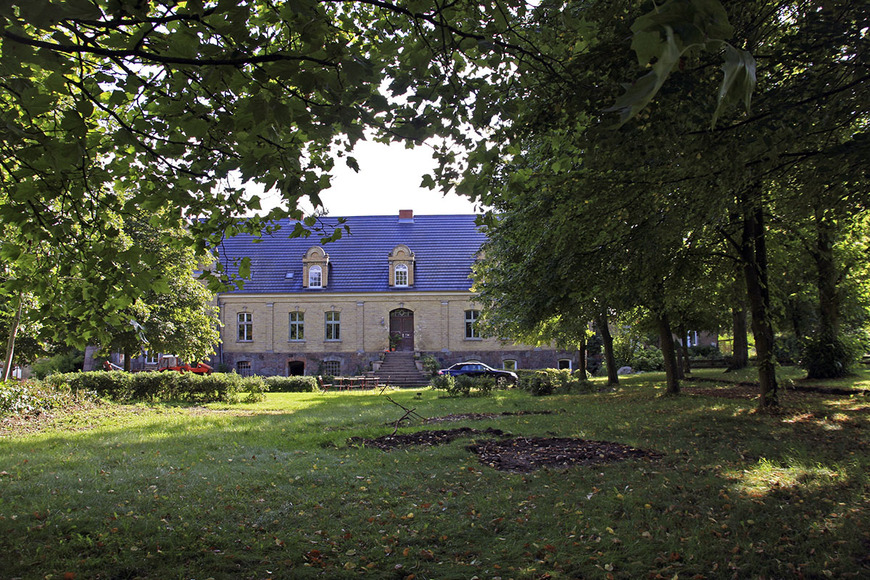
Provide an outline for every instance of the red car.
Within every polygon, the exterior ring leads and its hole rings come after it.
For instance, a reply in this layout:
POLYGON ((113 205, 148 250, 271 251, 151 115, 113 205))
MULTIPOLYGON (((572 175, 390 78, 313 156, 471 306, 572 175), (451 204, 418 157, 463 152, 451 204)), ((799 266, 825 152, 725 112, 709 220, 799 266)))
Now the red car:
POLYGON ((204 363, 199 363, 192 365, 184 362, 174 355, 165 355, 160 358, 158 362, 158 371, 191 372, 197 374, 212 374, 212 367, 204 363))

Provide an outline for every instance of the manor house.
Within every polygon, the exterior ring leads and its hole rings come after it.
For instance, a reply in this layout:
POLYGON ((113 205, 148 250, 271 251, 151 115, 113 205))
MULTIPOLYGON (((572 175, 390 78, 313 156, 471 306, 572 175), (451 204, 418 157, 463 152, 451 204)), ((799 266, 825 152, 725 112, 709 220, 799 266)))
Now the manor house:
POLYGON ((222 343, 214 361, 217 366, 244 374, 277 375, 359 375, 377 368, 386 351, 394 350, 434 356, 443 367, 474 358, 497 368, 572 368, 576 363, 576 352, 525 346, 482 335, 478 327, 479 306, 474 303, 471 268, 486 237, 476 224, 474 215, 416 215, 404 209, 398 215, 349 217, 343 225, 336 218, 324 217, 319 222, 329 234, 335 227, 343 229, 341 238, 322 244, 319 236, 289 237, 296 224, 285 220, 277 230, 260 238, 244 235, 226 239, 220 247, 220 260, 231 271, 242 257, 250 257, 250 277, 240 289, 220 294, 217 298, 222 329, 222 343))

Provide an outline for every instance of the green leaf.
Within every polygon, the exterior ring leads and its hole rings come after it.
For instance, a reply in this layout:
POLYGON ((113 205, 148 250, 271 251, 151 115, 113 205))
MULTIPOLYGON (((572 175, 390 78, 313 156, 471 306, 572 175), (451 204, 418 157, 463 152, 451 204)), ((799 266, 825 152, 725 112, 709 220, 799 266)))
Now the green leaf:
POLYGON ((239 264, 238 273, 240 277, 245 279, 249 279, 251 274, 251 261, 249 257, 244 257, 239 264))
POLYGON ((723 111, 732 104, 742 100, 747 114, 750 109, 752 96, 756 83, 756 61, 748 51, 739 50, 727 44, 725 50, 725 61, 722 67, 724 73, 723 80, 718 93, 717 106, 711 122, 711 129, 715 127, 716 122, 723 111))

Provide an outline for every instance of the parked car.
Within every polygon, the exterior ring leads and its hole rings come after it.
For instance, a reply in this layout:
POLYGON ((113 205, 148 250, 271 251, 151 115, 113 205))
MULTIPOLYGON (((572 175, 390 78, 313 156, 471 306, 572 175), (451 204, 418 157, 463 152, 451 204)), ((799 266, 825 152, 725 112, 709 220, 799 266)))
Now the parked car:
POLYGON ((468 361, 455 364, 445 369, 439 370, 438 374, 456 376, 462 375, 475 376, 487 376, 494 377, 499 384, 508 383, 516 385, 518 382, 518 378, 517 374, 511 371, 495 369, 479 361, 468 361))
POLYGON ((186 363, 176 356, 172 355, 162 355, 158 362, 158 371, 173 371, 182 373, 187 372, 204 375, 211 374, 213 370, 211 366, 201 362, 194 365, 186 363))

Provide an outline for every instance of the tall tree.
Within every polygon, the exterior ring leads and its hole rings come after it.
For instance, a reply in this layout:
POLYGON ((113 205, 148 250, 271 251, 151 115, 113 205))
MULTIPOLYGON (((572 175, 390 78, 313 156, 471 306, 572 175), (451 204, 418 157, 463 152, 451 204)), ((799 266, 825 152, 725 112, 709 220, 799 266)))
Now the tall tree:
MULTIPOLYGON (((481 147, 472 156, 466 192, 486 198, 484 183, 496 183, 492 197, 513 197, 512 184, 532 180, 541 197, 551 196, 550 189, 569 182, 576 195, 567 205, 576 224, 582 224, 602 206, 613 208, 609 220, 627 219, 618 210, 635 209, 646 196, 661 200, 651 206, 672 212, 668 226, 687 240, 714 231, 741 263, 759 360, 760 408, 777 405, 771 289, 767 237, 771 211, 781 190, 775 185, 802 176, 799 168, 824 161, 827 167, 840 167, 826 176, 855 183, 852 199, 868 196, 866 181, 852 179, 868 152, 868 90, 863 37, 869 9, 865 2, 757 1, 726 13, 716 0, 670 0, 638 19, 632 3, 581 2, 568 4, 542 3, 538 11, 551 50, 570 64, 555 77, 526 74, 500 98, 520 110, 491 143, 508 142, 501 156, 494 146, 481 147), (574 17, 573 26, 594 29, 579 42, 561 32, 574 17), (616 99, 612 109, 622 113, 617 132, 600 112, 616 99), (641 78, 620 97, 613 93, 618 80, 641 78), (625 58, 625 37, 632 37, 638 61, 625 58), (532 154, 523 171, 501 173, 504 167, 515 167, 532 154), (723 74, 712 74, 724 55, 723 74), (544 147, 551 153, 546 160, 537 152, 544 147)), ((570 236, 578 251, 606 247, 608 236, 598 239, 585 234, 570 236)), ((657 214, 629 213, 628 231, 641 233, 657 214)), ((642 273, 647 264, 622 256, 627 268, 642 273)))
MULTIPOLYGON (((303 217, 297 202, 307 197, 317 207, 337 155, 354 170, 353 145, 370 134, 381 140, 415 143, 435 134, 465 142, 468 118, 476 112, 472 97, 489 89, 491 77, 510 73, 510 65, 501 63, 505 52, 548 65, 520 34, 529 9, 522 0, 489 3, 424 1, 409 3, 298 0, 293 2, 200 0, 32 0, 0 3, 0 221, 26 236, 6 238, 5 257, 25 264, 33 243, 47 243, 57 253, 58 276, 44 276, 33 291, 48 305, 54 279, 76 280, 80 300, 54 303, 81 333, 75 340, 104 341, 144 290, 130 265, 140 263, 134 250, 110 243, 124 223, 142 209, 170 222, 180 216, 189 219, 191 235, 165 241, 192 245, 198 253, 219 249, 220 239, 240 231, 260 231, 273 217, 303 217), (260 209, 259 199, 245 191, 249 183, 279 192, 283 203, 261 218, 245 215, 260 209)), ((306 231, 302 221, 294 234, 306 231)))

